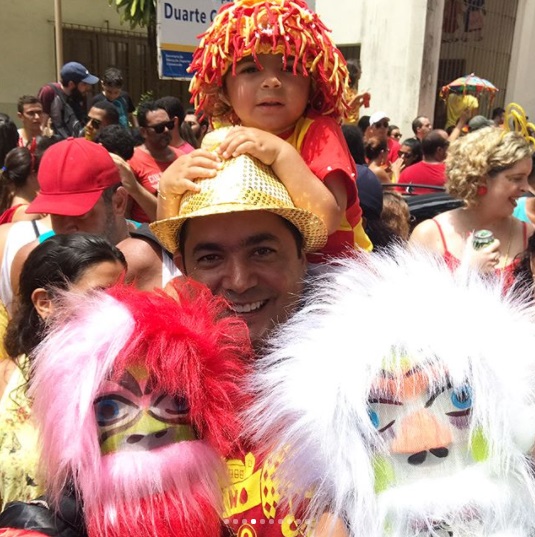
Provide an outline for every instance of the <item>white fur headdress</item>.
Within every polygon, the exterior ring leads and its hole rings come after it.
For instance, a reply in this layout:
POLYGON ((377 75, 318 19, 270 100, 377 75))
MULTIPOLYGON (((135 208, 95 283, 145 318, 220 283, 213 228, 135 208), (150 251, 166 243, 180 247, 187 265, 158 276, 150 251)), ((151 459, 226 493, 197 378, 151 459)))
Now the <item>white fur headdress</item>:
MULTIPOLYGON (((535 322, 530 302, 503 293, 500 282, 487 281, 464 269, 453 273, 441 260, 422 252, 397 248, 386 254, 375 254, 343 261, 313 284, 306 305, 279 330, 267 355, 260 361, 252 386, 257 401, 247 416, 255 442, 280 453, 279 479, 281 488, 294 504, 300 500, 310 518, 328 511, 346 520, 353 535, 370 537, 382 535, 399 536, 436 535, 439 527, 451 529, 455 536, 527 535, 535 525, 534 485, 526 453, 535 441, 535 322), (396 464, 391 450, 398 423, 394 417, 384 425, 373 409, 375 402, 384 403, 378 385, 391 383, 395 392, 401 390, 399 378, 415 372, 428 391, 423 413, 445 392, 449 395, 442 405, 469 401, 468 410, 446 412, 436 404, 437 419, 456 424, 447 442, 463 444, 461 458, 452 457, 442 471, 425 470, 421 460, 396 464), (401 478, 388 474, 401 468, 408 473, 401 478), (389 428, 389 439, 383 434, 389 428)), ((438 468, 454 452, 451 445, 429 453, 438 468)), ((390 408, 396 413, 403 405, 397 402, 390 408)))

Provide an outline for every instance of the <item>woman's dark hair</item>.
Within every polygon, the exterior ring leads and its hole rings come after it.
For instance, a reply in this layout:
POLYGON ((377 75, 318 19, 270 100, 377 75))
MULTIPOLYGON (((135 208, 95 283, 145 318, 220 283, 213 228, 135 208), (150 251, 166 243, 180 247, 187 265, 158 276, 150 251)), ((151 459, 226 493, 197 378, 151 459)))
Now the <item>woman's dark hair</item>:
POLYGON ((519 261, 514 271, 514 293, 522 293, 533 294, 532 290, 534 282, 534 278, 531 269, 531 259, 535 254, 535 234, 532 234, 529 239, 526 248, 522 254, 519 254, 519 261))
POLYGON ((32 293, 39 288, 43 288, 53 294, 55 290, 66 290, 70 284, 77 282, 89 268, 101 262, 120 262, 126 269, 126 261, 122 252, 102 237, 84 233, 76 233, 67 235, 55 235, 41 243, 30 253, 21 270, 17 300, 12 319, 8 323, 4 343, 8 355, 14 358, 22 354, 29 355, 44 336, 46 325, 37 312, 32 301, 32 293))
POLYGON ((180 134, 183 140, 195 148, 199 148, 199 143, 192 131, 191 127, 187 122, 183 121, 180 125, 180 134))
POLYGON ((0 175, 0 214, 9 208, 10 209, 16 189, 24 187, 29 176, 32 171, 36 171, 35 166, 35 159, 30 150, 24 147, 18 147, 12 150, 5 156, 4 166, 0 175))
POLYGON ((406 139, 402 142, 401 141, 401 146, 405 145, 411 149, 412 155, 414 159, 413 164, 421 161, 423 157, 423 154, 421 142, 415 137, 410 138, 406 139))
POLYGON ((7 153, 18 146, 19 134, 16 125, 7 114, 0 113, 0 167, 3 166, 7 153))
POLYGON ((365 156, 370 162, 378 158, 381 153, 388 150, 388 148, 386 140, 383 140, 376 137, 372 137, 367 141, 365 143, 365 156))

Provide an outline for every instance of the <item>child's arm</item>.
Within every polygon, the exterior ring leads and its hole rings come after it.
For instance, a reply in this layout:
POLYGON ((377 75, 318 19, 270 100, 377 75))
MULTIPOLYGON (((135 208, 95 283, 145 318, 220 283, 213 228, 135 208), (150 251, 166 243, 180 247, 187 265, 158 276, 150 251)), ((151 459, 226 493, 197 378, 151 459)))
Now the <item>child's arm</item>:
POLYGON ((188 154, 179 156, 163 173, 160 178, 157 205, 157 220, 160 220, 178 215, 178 211, 182 195, 187 191, 198 192, 200 189, 198 185, 193 182, 195 179, 215 177, 217 171, 220 166, 220 160, 218 156, 211 152, 201 149, 197 149, 188 154))
POLYGON ((287 142, 275 135, 259 129, 243 127, 233 127, 218 149, 219 154, 224 158, 236 157, 242 154, 248 154, 271 166, 274 172, 287 189, 294 203, 297 207, 311 211, 323 220, 330 235, 337 230, 345 214, 347 206, 347 195, 344 178, 340 172, 334 171, 326 176, 324 182, 320 181, 309 168, 296 149, 287 142))

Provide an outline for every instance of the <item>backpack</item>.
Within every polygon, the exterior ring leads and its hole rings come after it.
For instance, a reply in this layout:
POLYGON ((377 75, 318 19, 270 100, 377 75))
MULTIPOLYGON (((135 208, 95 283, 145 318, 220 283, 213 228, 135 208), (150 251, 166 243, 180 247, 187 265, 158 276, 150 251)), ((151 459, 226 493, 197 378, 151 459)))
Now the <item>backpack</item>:
POLYGON ((62 120, 61 125, 57 125, 52 121, 52 126, 55 133, 64 139, 70 137, 81 137, 84 133, 84 125, 80 120, 69 103, 64 93, 53 84, 47 84, 52 88, 62 104, 62 120))

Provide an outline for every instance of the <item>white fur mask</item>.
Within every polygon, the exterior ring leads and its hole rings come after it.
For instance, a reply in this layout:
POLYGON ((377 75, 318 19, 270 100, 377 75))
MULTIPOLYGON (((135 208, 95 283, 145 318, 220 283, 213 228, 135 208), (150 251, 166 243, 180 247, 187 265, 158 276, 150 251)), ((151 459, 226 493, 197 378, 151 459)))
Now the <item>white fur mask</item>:
POLYGON ((282 454, 278 478, 289 499, 302 505, 311 518, 328 511, 347 521, 352 535, 365 537, 468 536, 528 536, 535 526, 535 487, 526 453, 535 440, 535 319, 530 301, 503 294, 501 282, 484 280, 463 267, 454 273, 441 260, 422 252, 397 248, 386 254, 373 254, 343 261, 314 283, 305 306, 278 331, 266 356, 260 361, 252 387, 257 401, 247 416, 256 442, 282 454))

